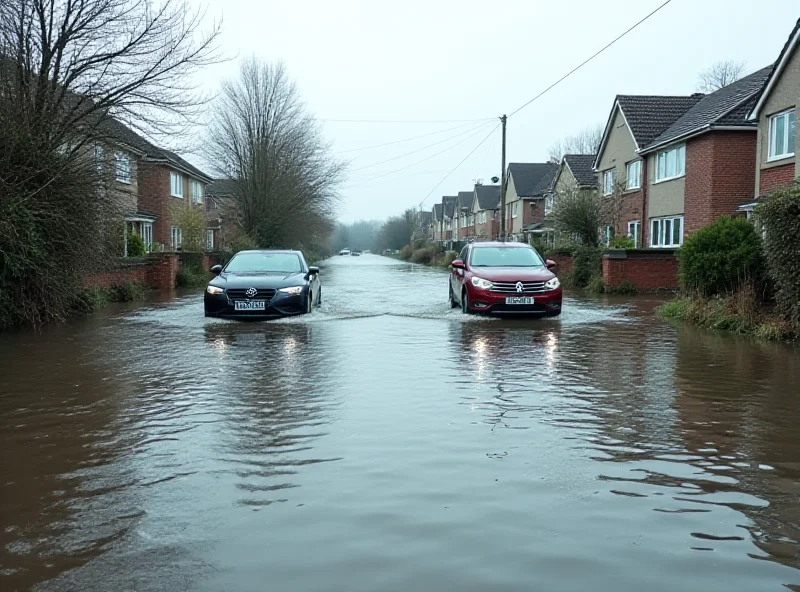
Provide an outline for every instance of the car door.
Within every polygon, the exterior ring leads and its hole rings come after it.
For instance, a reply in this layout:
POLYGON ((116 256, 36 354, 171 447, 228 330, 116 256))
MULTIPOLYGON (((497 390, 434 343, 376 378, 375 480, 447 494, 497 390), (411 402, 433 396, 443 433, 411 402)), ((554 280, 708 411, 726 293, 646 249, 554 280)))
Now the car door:
MULTIPOLYGON (((454 297, 460 302, 462 287, 464 279, 464 270, 455 268, 452 268, 451 275, 451 287, 454 297)), ((468 246, 465 246, 462 250, 457 258, 466 263, 466 259, 468 256, 468 246)))

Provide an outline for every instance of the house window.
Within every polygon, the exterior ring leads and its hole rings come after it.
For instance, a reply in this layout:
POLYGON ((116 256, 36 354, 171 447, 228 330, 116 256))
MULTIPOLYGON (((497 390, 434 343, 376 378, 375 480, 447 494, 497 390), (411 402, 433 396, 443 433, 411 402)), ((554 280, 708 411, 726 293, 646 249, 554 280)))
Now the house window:
POLYGON ((153 228, 152 223, 146 222, 141 223, 141 237, 145 247, 145 251, 151 251, 153 243, 153 228))
POLYGON ((207 229, 207 249, 209 250, 213 250, 214 248, 214 233, 213 229, 207 229))
POLYGON ((203 184, 198 181, 192 180, 190 184, 191 190, 191 195, 193 203, 198 204, 202 204, 204 195, 204 188, 203 184))
POLYGON ((171 171, 170 174, 170 192, 172 196, 176 197, 183 198, 183 181, 182 176, 178 173, 171 171))
POLYGON ((627 164, 627 179, 626 188, 629 190, 641 188, 641 160, 637 160, 627 164))
POLYGON ((171 246, 173 250, 177 250, 181 247, 182 241, 182 236, 181 229, 175 226, 171 226, 171 246))
POLYGON ((641 224, 639 220, 635 221, 629 221, 627 224, 627 236, 634 241, 634 247, 638 248, 640 243, 639 241, 641 224))
POLYGON ((520 203, 521 202, 517 201, 512 203, 512 218, 517 218, 519 214, 519 209, 520 203))
POLYGON ((124 183, 131 183, 130 156, 123 152, 115 152, 116 175, 115 176, 117 181, 124 183))
POLYGON ((795 150, 796 130, 796 111, 794 109, 772 116, 769 121, 769 149, 768 160, 774 160, 782 159, 794 155, 795 150))
POLYGON ((606 225, 603 230, 603 239, 605 246, 609 246, 611 241, 614 237, 614 228, 610 225, 606 225))
POLYGON ((650 246, 654 248, 660 248, 677 247, 681 246, 683 237, 683 216, 674 216, 665 218, 651 219, 650 246))
POLYGON ((614 169, 612 169, 607 171, 603 172, 603 195, 608 196, 612 195, 614 190, 614 169))
POLYGON ((657 153, 656 170, 656 182, 677 178, 685 175, 685 144, 671 149, 657 153))
POLYGON ((207 200, 207 209, 210 210, 215 210, 217 209, 217 205, 216 200, 211 197, 210 196, 207 200))

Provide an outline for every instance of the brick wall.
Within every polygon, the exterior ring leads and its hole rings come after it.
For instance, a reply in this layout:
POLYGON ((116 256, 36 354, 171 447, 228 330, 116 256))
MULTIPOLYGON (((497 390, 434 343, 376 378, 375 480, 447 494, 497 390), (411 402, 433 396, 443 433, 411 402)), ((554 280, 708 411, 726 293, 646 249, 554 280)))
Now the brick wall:
MULTIPOLYGON (((642 235, 639 240, 641 245, 647 244, 642 242, 644 237, 644 230, 647 225, 647 220, 642 211, 643 205, 643 192, 641 190, 622 193, 617 198, 617 203, 611 207, 615 210, 612 214, 612 218, 617 221, 614 225, 615 236, 622 237, 627 236, 628 230, 627 226, 628 222, 639 220, 641 223, 640 232, 642 235)), ((605 199, 615 199, 614 197, 602 198, 605 199)))
POLYGON ((571 254, 567 251, 552 251, 546 254, 546 258, 556 262, 556 267, 552 270, 556 275, 562 277, 570 272, 573 266, 573 259, 571 254))
POLYGON ((687 143, 686 154, 686 176, 684 233, 689 234, 707 225, 720 216, 734 214, 739 205, 752 199, 752 188, 755 184, 756 134, 751 132, 712 132, 703 135, 687 143))
POLYGON ((678 264, 674 249, 633 249, 631 250, 616 250, 610 251, 604 255, 602 263, 603 280, 607 286, 612 288, 624 283, 630 283, 643 292, 652 292, 662 290, 675 290, 679 288, 678 275, 678 264))
POLYGON ((544 221, 545 217, 544 211, 545 201, 544 199, 525 199, 522 203, 523 227, 532 223, 544 221))
POLYGON ((109 287, 128 282, 139 282, 147 284, 152 289, 173 289, 175 285, 175 277, 179 269, 179 259, 176 254, 168 253, 155 253, 140 259, 122 259, 116 262, 106 271, 89 277, 85 282, 85 286, 98 286, 109 287))
POLYGON ((153 226, 153 240, 168 249, 170 248, 170 220, 169 216, 170 196, 170 181, 168 168, 154 163, 140 162, 138 169, 139 210, 150 212, 156 216, 153 226))
POLYGON ((791 162, 786 165, 762 169, 760 180, 759 195, 763 195, 772 191, 777 188, 788 187, 794 183, 795 179, 795 163, 791 162))

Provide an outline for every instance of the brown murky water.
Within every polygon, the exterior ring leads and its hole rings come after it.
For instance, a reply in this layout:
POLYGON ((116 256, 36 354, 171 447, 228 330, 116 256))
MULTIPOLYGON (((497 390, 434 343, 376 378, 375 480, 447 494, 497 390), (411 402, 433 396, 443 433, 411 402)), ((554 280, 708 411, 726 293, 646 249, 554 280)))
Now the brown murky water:
POLYGON ((270 323, 206 322, 198 295, 108 314, 42 332, 0 335, 0 439, 0 589, 5 590, 344 590, 739 591, 800 590, 800 355, 797 350, 669 326, 650 315, 655 300, 569 300, 560 321, 504 321, 467 318, 447 307, 444 275, 430 269, 412 268, 375 256, 333 259, 323 270, 325 304, 310 317, 270 323))

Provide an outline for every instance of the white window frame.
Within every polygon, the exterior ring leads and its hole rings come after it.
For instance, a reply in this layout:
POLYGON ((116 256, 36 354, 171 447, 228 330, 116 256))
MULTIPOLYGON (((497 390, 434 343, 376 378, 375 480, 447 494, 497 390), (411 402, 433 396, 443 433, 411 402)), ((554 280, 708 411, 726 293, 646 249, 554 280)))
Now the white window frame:
POLYGON ((768 162, 786 159, 795 156, 795 148, 796 136, 794 141, 790 141, 791 116, 795 115, 795 135, 796 133, 796 113, 795 108, 793 108, 774 115, 769 118, 768 149, 768 162), (774 135, 779 120, 785 118, 784 130, 785 134, 780 149, 785 151, 777 154, 777 142, 778 138, 774 135))
POLYGON ((171 246, 173 250, 178 250, 182 245, 182 233, 180 228, 176 226, 171 226, 170 239, 171 246))
POLYGON ((130 155, 124 152, 118 151, 115 154, 115 177, 116 181, 127 184, 131 184, 131 162, 130 155))
POLYGON ((146 251, 149 252, 151 251, 153 243, 153 224, 150 222, 142 222, 140 226, 141 233, 141 237, 146 251))
POLYGON ((641 182, 642 160, 640 159, 627 163, 626 168, 626 190, 641 189, 641 182), (635 168, 635 179, 634 184, 631 184, 631 173, 635 168))
POLYGON ((686 159, 685 157, 686 145, 682 144, 657 153, 655 161, 655 183, 664 182, 684 177, 686 173, 686 159), (667 167, 669 155, 675 153, 675 169, 674 174, 668 174, 667 167), (663 172, 662 169, 662 162, 663 164, 663 172))
POLYGON ((552 212, 554 208, 555 199, 555 195, 552 193, 550 193, 545 196, 545 205, 544 212, 546 216, 552 212))
POLYGON ((614 229, 613 225, 606 225, 603 230, 603 239, 605 246, 609 246, 612 238, 614 237, 614 229))
POLYGON ((512 211, 511 218, 513 219, 518 217, 519 215, 519 207, 520 201, 516 201, 511 204, 511 207, 512 211))
POLYGON ((613 194, 614 190, 614 185, 615 169, 610 169, 602 173, 603 187, 603 196, 609 196, 613 194))
POLYGON ((684 223, 684 215, 677 216, 669 216, 650 219, 650 248, 677 248, 681 246, 683 241, 684 223), (679 226, 679 240, 676 244, 674 241, 674 230, 676 222, 679 226))
POLYGON ((214 248, 214 230, 212 229, 207 229, 206 238, 206 246, 208 250, 213 250, 214 248))
POLYGON ((190 180, 190 187, 192 202, 196 204, 203 204, 204 198, 204 188, 203 184, 198 181, 194 180, 190 180))
POLYGON ((179 198, 183 199, 183 178, 181 174, 174 171, 170 171, 170 195, 179 198))
POLYGON ((634 244, 635 248, 639 248, 639 242, 641 230, 641 220, 634 220, 627 223, 627 235, 634 240, 634 244))

